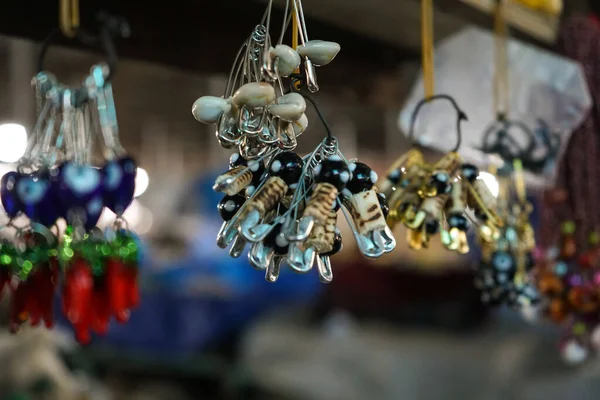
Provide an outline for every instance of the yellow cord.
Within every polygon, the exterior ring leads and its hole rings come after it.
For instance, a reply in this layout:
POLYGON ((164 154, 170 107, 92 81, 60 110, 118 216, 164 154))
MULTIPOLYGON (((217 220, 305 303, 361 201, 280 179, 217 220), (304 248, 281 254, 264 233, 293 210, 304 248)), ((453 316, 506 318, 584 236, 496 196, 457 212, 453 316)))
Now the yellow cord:
POLYGON ((63 35, 67 37, 72 38, 76 35, 80 26, 79 4, 79 0, 60 0, 59 7, 60 8, 59 15, 59 25, 63 35))
MULTIPOLYGON (((299 27, 297 15, 295 9, 293 9, 292 12, 292 47, 295 51, 296 50, 298 46, 299 27)), ((294 72, 295 74, 299 74, 300 72, 300 68, 297 68, 294 72)), ((296 82, 296 88, 299 89, 300 82, 296 82)), ((295 1, 297 0, 293 0, 291 1, 295 1)))
POLYGON ((433 21, 433 0, 421 0, 421 17, 422 39, 422 61, 424 89, 425 98, 430 99, 434 94, 435 81, 434 76, 434 68, 433 21))
POLYGON ((494 101, 494 113, 506 115, 509 111, 509 102, 510 98, 509 91, 508 62, 507 50, 508 45, 507 40, 507 28, 505 20, 505 11, 504 0, 499 0, 497 3, 494 13, 494 29, 495 33, 494 37, 495 47, 494 87, 493 99, 494 101))
POLYGON ((521 204, 526 204, 526 187, 523 172, 523 167, 522 163, 520 159, 515 159, 513 162, 514 176, 517 195, 521 204))
POLYGON ((295 51, 296 50, 298 46, 298 31, 299 27, 297 17, 295 10, 293 10, 292 13, 292 47, 295 51))

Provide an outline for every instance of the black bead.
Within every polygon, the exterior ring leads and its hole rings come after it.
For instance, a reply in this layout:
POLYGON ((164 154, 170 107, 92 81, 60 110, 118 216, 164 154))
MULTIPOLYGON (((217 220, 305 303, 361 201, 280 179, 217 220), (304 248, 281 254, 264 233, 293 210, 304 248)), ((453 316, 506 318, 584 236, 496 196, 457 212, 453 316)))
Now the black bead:
POLYGON ((339 156, 333 156, 320 162, 318 166, 314 169, 315 175, 315 181, 318 183, 329 183, 336 187, 339 192, 344 189, 352 176, 347 164, 339 156))
POLYGON ((280 255, 285 255, 288 253, 288 249, 289 243, 281 231, 282 225, 278 223, 265 238, 263 242, 266 247, 272 248, 275 254, 280 255))
POLYGON ((270 175, 279 177, 285 181, 289 185, 297 183, 301 177, 304 164, 302 158, 295 153, 290 151, 286 151, 278 154, 271 160, 268 171, 270 175))
POLYGON ((246 166, 247 164, 247 160, 242 157, 239 153, 235 153, 231 155, 230 159, 229 168, 232 169, 238 166, 246 166))
POLYGON ((462 172, 462 177, 468 181, 472 183, 476 180, 479 174, 479 170, 476 166, 471 164, 466 163, 461 166, 462 172))
POLYGON ((438 233, 439 231, 440 225, 438 221, 436 220, 429 220, 425 222, 425 227, 426 233, 430 235, 434 235, 438 233))
POLYGON ((481 221, 484 222, 486 222, 488 219, 488 215, 485 213, 481 211, 476 209, 474 212, 476 218, 481 221))
POLYGON ((245 159, 238 153, 234 153, 230 158, 229 168, 232 169, 239 166, 248 166, 253 175, 253 178, 251 184, 253 186, 258 186, 265 171, 265 165, 263 160, 257 161, 253 160, 249 161, 245 159))
POLYGON ((336 231, 335 233, 334 240, 331 251, 324 253, 320 254, 323 256, 327 256, 330 257, 340 252, 342 248, 342 237, 341 233, 336 231))
POLYGON ((380 207, 383 213, 384 218, 387 219, 388 213, 389 215, 390 208, 386 198, 384 194, 378 192, 377 195, 380 207))
POLYGON ((346 187, 350 192, 354 194, 358 193, 372 189, 377 180, 377 175, 370 167, 363 163, 359 162, 349 163, 349 168, 352 174, 352 178, 346 185, 346 187))
POLYGON ((232 219, 246 200, 244 196, 238 194, 231 196, 225 196, 218 204, 217 208, 221 217, 224 221, 228 221, 232 219))
POLYGON ((528 252, 525 257, 525 267, 526 271, 528 271, 532 270, 535 265, 535 259, 533 253, 529 252, 528 252))
POLYGON ((457 213, 452 213, 454 214, 450 214, 447 218, 448 224, 449 224, 451 228, 456 228, 462 231, 466 231, 468 230, 470 225, 468 220, 463 214, 457 213))
POLYGON ((431 176, 429 184, 436 188, 437 195, 450 193, 451 188, 451 182, 450 177, 447 173, 442 171, 438 171, 431 176))

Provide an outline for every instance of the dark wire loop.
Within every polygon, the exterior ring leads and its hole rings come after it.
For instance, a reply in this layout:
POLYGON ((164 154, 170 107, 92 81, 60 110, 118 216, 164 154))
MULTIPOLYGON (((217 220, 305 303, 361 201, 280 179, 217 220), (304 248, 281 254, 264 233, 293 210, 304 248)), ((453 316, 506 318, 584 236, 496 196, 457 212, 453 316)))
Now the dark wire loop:
MULTIPOLYGON (((101 12, 97 18, 101 25, 99 33, 97 36, 91 34, 85 31, 80 28, 73 39, 83 45, 94 48, 100 48, 105 54, 107 63, 109 67, 108 75, 105 80, 107 83, 114 76, 116 69, 118 58, 114 42, 114 37, 128 37, 130 34, 129 26, 125 19, 109 15, 101 12)), ((64 37, 60 29, 54 29, 42 42, 38 56, 38 72, 45 72, 44 63, 50 46, 55 45, 59 38, 64 37)))
POLYGON ((411 116, 410 129, 409 127, 408 139, 412 142, 414 142, 414 131, 418 115, 422 107, 426 104, 436 100, 446 100, 450 102, 456 111, 457 115, 456 128, 457 141, 455 146, 450 152, 457 152, 461 145, 462 139, 461 122, 469 120, 465 112, 460 109, 456 101, 452 96, 444 94, 438 94, 428 98, 424 98, 418 102, 411 116))
POLYGON ((535 132, 528 128, 523 122, 508 120, 505 115, 498 114, 497 119, 485 130, 482 146, 480 150, 488 154, 495 154, 499 156, 508 163, 512 163, 516 159, 520 159, 524 168, 535 173, 541 173, 549 163, 553 162, 557 157, 561 141, 559 135, 551 132, 547 124, 542 120, 538 120, 538 128, 535 132), (527 143, 522 147, 513 135, 516 133, 527 138, 527 143), (542 155, 534 156, 534 153, 540 141, 545 149, 542 155))
POLYGON ((314 108, 326 131, 327 135, 327 140, 331 145, 335 140, 331 128, 318 105, 315 99, 310 95, 302 90, 306 86, 306 82, 301 75, 291 75, 291 81, 290 90, 300 94, 313 105, 314 108))

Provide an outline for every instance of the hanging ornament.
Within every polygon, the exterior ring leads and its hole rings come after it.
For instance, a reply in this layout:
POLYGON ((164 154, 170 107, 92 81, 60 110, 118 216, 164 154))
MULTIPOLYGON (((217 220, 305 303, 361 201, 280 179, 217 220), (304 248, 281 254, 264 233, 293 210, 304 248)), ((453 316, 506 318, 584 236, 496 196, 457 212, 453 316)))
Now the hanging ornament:
POLYGON ((428 247, 431 237, 439 233, 445 248, 464 254, 469 251, 466 233, 471 225, 464 212, 469 208, 473 209, 477 217, 485 220, 490 229, 496 230, 501 222, 494 211, 495 199, 484 182, 479 178, 477 169, 469 164, 464 164, 458 152, 461 144, 461 123, 468 118, 452 97, 444 94, 434 95, 433 32, 433 8, 431 0, 422 0, 422 41, 424 86, 425 96, 416 106, 411 118, 409 139, 413 140, 415 127, 419 111, 426 104, 436 100, 448 100, 457 113, 456 126, 457 142, 453 150, 442 157, 437 163, 426 163, 422 152, 416 146, 395 161, 388 170, 385 177, 378 185, 379 190, 388 200, 390 210, 387 222, 392 228, 400 222, 408 228, 407 241, 411 248, 417 250, 428 247))
POLYGON ((495 49, 493 93, 495 120, 491 122, 484 132, 481 149, 484 153, 497 155, 508 162, 518 160, 526 170, 538 174, 544 174, 548 168, 553 168, 560 145, 560 135, 551 132, 550 127, 542 120, 537 120, 537 126, 534 133, 523 121, 509 119, 510 101, 510 92, 508 46, 509 29, 506 22, 504 1, 500 0, 496 2, 494 17, 494 41, 495 49))
POLYGON ((135 187, 136 165, 120 144, 111 81, 116 65, 113 37, 124 33, 127 28, 123 20, 105 16, 100 35, 96 38, 79 30, 75 38, 86 44, 101 45, 108 57, 108 64, 94 65, 80 87, 69 87, 60 83, 51 73, 44 71, 43 62, 48 48, 58 36, 59 31, 54 32, 43 42, 39 61, 40 71, 33 80, 38 112, 37 122, 31 134, 25 154, 18 164, 17 171, 6 174, 1 181, 1 197, 10 221, 8 225, 16 228, 14 240, 3 242, 0 251, 0 287, 8 285, 13 294, 11 308, 11 331, 15 332, 27 319, 34 326, 42 321, 50 328, 53 323, 53 299, 62 270, 62 310, 75 329, 77 339, 84 344, 90 341, 90 331, 100 334, 106 333, 111 316, 123 323, 128 319, 129 311, 139 303, 137 279, 138 244, 136 236, 128 230, 123 214, 132 201, 135 187), (117 214, 114 223, 105 232, 95 227, 105 206, 117 214), (92 154, 98 145, 104 155, 104 164, 99 168, 92 165, 92 154), (20 216, 27 216, 29 224, 17 228, 14 221, 20 216), (56 222, 64 218, 68 227, 61 233, 56 222))
POLYGON ((254 268, 266 272, 266 281, 275 282, 278 278, 282 262, 286 260, 291 269, 299 273, 307 273, 316 264, 321 281, 330 282, 333 277, 330 258, 342 249, 342 238, 336 223, 339 208, 349 221, 361 252, 368 257, 379 257, 395 248, 395 241, 385 221, 387 209, 385 199, 374 187, 378 176, 365 164, 346 160, 338 149, 338 143, 313 98, 303 88, 315 93, 318 89, 314 67, 328 64, 339 52, 340 46, 334 42, 308 41, 301 2, 294 0, 287 2, 282 32, 278 42, 273 48, 269 34, 271 1, 261 23, 242 47, 232 70, 225 94, 222 98, 206 96, 195 101, 192 111, 198 121, 217 124, 217 137, 223 147, 238 149, 230 158, 230 169, 216 179, 214 190, 226 194, 217 207, 224 222, 217 236, 217 245, 222 248, 230 247, 231 257, 239 257, 250 243, 249 262, 254 268), (294 152, 298 137, 307 127, 306 100, 313 104, 327 132, 327 138, 311 153, 303 157, 294 152), (293 41, 299 33, 302 45, 289 47, 282 44, 285 31, 291 19, 293 41), (304 74, 297 68, 304 62, 304 74), (284 87, 283 78, 290 78, 284 87))
POLYGON ((475 284, 481 291, 481 301, 494 306, 504 304, 514 307, 527 307, 537 303, 539 299, 538 294, 530 279, 530 274, 535 262, 533 253, 535 246, 534 232, 529 220, 533 207, 526 199, 524 182, 521 163, 515 160, 511 169, 507 164, 501 171, 499 177, 500 182, 498 216, 502 221, 501 228, 497 230, 492 230, 485 220, 477 227, 477 237, 481 250, 481 259, 476 269, 475 284), (514 179, 514 191, 512 183, 514 179))
POLYGON ((428 247, 431 236, 440 233, 442 242, 447 249, 464 254, 469 251, 466 234, 471 224, 465 213, 468 208, 474 211, 474 216, 492 232, 497 232, 502 223, 495 212, 496 200, 485 183, 479 176, 478 170, 474 165, 463 163, 457 151, 460 146, 461 137, 460 124, 466 117, 452 97, 445 95, 437 95, 419 102, 413 115, 409 137, 412 137, 417 116, 421 107, 428 102, 437 99, 447 99, 454 107, 457 113, 457 143, 454 150, 444 156, 437 162, 433 164, 425 162, 422 152, 415 147, 394 162, 379 185, 379 190, 388 200, 390 211, 387 221, 392 228, 400 222, 409 228, 407 241, 410 247, 417 250, 428 247))
POLYGON ((600 236, 594 233, 590 237, 588 249, 581 249, 577 247, 575 239, 575 224, 569 221, 564 223, 561 229, 562 237, 560 246, 548 249, 536 265, 535 272, 537 288, 542 298, 540 313, 563 329, 563 339, 560 345, 561 354, 567 363, 576 364, 585 361, 591 351, 599 351, 600 304, 600 236))

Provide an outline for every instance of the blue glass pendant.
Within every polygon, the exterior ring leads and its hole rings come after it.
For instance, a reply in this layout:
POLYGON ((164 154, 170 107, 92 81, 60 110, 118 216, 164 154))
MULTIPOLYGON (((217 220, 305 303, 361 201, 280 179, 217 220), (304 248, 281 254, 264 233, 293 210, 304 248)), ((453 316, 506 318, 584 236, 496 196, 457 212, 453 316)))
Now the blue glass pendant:
POLYGON ((137 165, 133 159, 129 157, 125 157, 107 162, 103 169, 104 177, 104 205, 113 211, 116 215, 122 215, 133 200, 135 189, 135 181, 137 169, 137 165))
POLYGON ((38 171, 31 174, 27 174, 19 176, 15 183, 15 191, 17 200, 23 212, 33 221, 41 224, 45 226, 52 226, 59 217, 61 213, 61 209, 55 192, 50 181, 50 177, 47 171, 38 171))
POLYGON ((17 171, 12 171, 5 174, 2 178, 0 183, 1 187, 0 192, 1 201, 6 213, 9 218, 14 218, 21 210, 21 206, 18 200, 16 193, 16 184, 20 175, 17 171))
POLYGON ((104 205, 103 200, 103 171, 88 165, 82 165, 71 162, 67 162, 59 167, 57 186, 59 199, 63 210, 63 214, 69 224, 83 223, 86 229, 90 229, 94 227, 99 219, 104 205))

